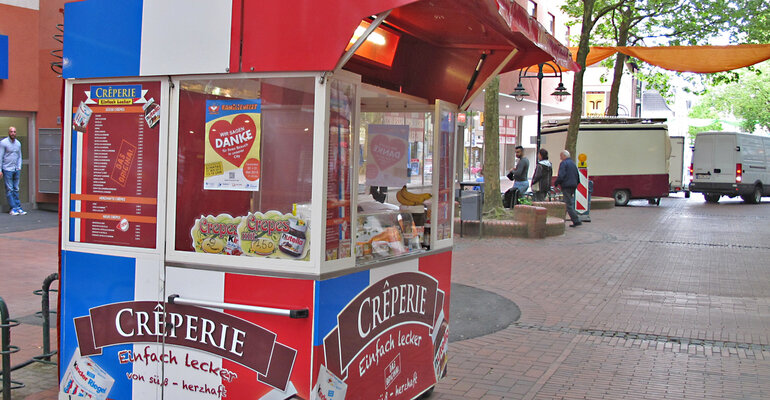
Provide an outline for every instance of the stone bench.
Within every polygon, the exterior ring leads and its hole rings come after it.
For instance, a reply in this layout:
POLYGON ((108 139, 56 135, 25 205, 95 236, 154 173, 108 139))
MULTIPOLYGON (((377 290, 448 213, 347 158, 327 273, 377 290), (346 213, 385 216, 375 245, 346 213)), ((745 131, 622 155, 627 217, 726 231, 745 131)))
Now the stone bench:
POLYGON ((546 208, 548 217, 552 217, 559 218, 565 221, 566 217, 566 203, 559 201, 544 201, 540 202, 533 202, 532 204, 533 206, 546 208))
MULTIPOLYGON (((564 220, 554 217, 548 217, 548 210, 550 208, 526 205, 516 205, 514 208, 514 217, 510 220, 483 220, 483 236, 488 237, 512 237, 535 238, 544 238, 547 236, 556 236, 564 233, 564 220)), ((463 236, 467 235, 472 237, 479 235, 479 221, 462 221, 462 232, 463 236)), ((456 217, 454 221, 455 227, 455 234, 460 236, 460 219, 456 217)))

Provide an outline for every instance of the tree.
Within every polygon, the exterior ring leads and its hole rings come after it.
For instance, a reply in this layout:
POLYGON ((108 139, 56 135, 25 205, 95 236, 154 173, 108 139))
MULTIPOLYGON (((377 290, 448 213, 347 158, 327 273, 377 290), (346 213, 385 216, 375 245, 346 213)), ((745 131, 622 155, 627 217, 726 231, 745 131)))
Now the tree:
POLYGON ((707 124, 695 125, 690 125, 688 128, 688 144, 693 146, 697 133, 707 131, 722 131, 722 124, 718 119, 719 117, 716 110, 705 102, 701 102, 692 108, 689 112, 688 118, 692 121, 693 119, 712 120, 713 122, 707 124))
POLYGON ((566 141, 565 148, 573 154, 575 153, 577 138, 583 107, 583 80, 585 72, 586 62, 591 39, 591 33, 596 23, 602 19, 606 14, 618 8, 630 0, 567 0, 565 5, 561 7, 568 15, 579 16, 582 24, 576 59, 577 64, 581 67, 580 71, 576 72, 573 85, 572 108, 566 141))
POLYGON ((742 130, 749 132, 754 132, 759 129, 770 131, 770 85, 770 62, 766 61, 755 66, 753 70, 743 69, 738 71, 738 83, 730 83, 717 86, 708 89, 699 105, 695 107, 697 113, 708 109, 729 113, 742 120, 740 124, 742 130))
POLYGON ((485 177, 484 204, 483 211, 488 212, 494 209, 502 207, 499 173, 499 76, 495 76, 489 83, 485 90, 484 99, 484 153, 483 176, 485 177))
MULTIPOLYGON (((715 37, 729 35, 734 43, 762 43, 770 39, 770 19, 767 15, 770 11, 767 0, 635 0, 627 3, 611 11, 608 15, 596 28, 597 36, 609 40, 613 46, 622 46, 631 45, 650 39, 656 42, 671 45, 688 45, 707 44, 715 37)), ((628 57, 621 53, 616 55, 607 114, 617 116, 618 100, 624 65, 628 57)), ((660 83, 659 76, 649 81, 650 74, 639 74, 640 78, 657 88, 656 83, 660 83)), ((718 80, 730 80, 730 74, 717 75, 718 80)))

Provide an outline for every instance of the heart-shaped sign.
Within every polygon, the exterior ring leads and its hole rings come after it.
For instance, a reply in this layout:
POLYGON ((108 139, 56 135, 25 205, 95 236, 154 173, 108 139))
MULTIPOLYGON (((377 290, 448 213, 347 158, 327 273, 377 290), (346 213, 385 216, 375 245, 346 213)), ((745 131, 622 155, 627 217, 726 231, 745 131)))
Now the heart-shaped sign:
POLYGON ((406 144, 403 140, 385 135, 377 135, 372 140, 370 150, 375 161, 382 171, 395 164, 404 158, 406 153, 406 144))
POLYGON ((254 143, 257 132, 255 122, 250 116, 243 114, 239 114, 233 119, 232 123, 225 120, 218 120, 212 126, 209 133, 209 142, 215 152, 229 162, 237 167, 242 165, 254 143))

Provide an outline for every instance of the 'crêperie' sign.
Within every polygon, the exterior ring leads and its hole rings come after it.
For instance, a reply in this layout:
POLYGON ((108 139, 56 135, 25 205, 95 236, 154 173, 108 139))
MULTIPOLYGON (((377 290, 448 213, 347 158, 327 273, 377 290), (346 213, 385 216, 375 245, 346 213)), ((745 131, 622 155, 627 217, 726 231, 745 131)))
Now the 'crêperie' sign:
POLYGON ((407 272, 390 276, 370 286, 353 299, 338 315, 338 325, 324 340, 327 364, 331 371, 344 375, 349 365, 367 344, 392 327, 403 324, 420 324, 432 329, 437 315, 437 307, 443 307, 443 293, 438 288, 438 282, 430 276, 419 272, 407 272))
POLYGON ((89 315, 73 319, 82 356, 99 355, 102 347, 119 344, 140 342, 155 343, 163 341, 167 344, 193 348, 231 360, 257 372, 259 381, 284 391, 288 384, 297 351, 278 342, 275 333, 237 317, 204 308, 148 301, 136 301, 109 304, 90 309, 89 315))

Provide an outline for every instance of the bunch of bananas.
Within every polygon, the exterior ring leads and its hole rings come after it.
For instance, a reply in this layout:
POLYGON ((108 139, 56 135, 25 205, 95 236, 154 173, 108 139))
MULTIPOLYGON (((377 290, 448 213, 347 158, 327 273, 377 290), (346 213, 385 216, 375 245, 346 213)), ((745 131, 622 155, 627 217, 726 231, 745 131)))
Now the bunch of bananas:
POLYGON ((429 193, 416 194, 408 191, 405 184, 396 194, 397 200, 402 204, 407 206, 411 206, 422 205, 425 200, 431 198, 431 194, 429 193))

